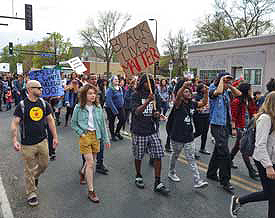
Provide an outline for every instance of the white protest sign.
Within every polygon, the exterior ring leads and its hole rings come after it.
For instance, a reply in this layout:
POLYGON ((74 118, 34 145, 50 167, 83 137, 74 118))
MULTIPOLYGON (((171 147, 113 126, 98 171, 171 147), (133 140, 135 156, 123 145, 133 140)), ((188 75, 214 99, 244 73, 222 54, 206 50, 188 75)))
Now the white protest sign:
POLYGON ((194 79, 194 73, 192 72, 186 72, 185 71, 184 76, 189 79, 194 79))
POLYGON ((17 74, 23 74, 23 64, 21 63, 17 63, 17 74))
POLYGON ((148 24, 146 21, 144 21, 136 26, 110 40, 111 46, 112 44, 113 51, 116 55, 120 63, 122 68, 127 75, 136 75, 142 72, 147 68, 152 65, 160 59, 160 55, 155 43, 154 39, 148 24))
POLYGON ((79 57, 75 57, 67 61, 71 67, 76 73, 81 74, 86 71, 87 71, 87 69, 83 63, 81 61, 79 57))
POLYGON ((0 72, 10 72, 10 67, 9 63, 0 63, 0 72))

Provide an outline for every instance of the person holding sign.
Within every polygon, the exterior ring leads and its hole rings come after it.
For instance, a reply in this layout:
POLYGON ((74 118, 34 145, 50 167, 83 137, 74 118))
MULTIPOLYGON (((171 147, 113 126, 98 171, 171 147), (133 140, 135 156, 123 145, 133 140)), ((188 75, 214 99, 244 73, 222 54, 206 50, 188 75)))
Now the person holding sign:
POLYGON ((102 140, 106 147, 110 148, 110 144, 108 134, 105 126, 104 115, 97 96, 97 88, 91 84, 87 84, 81 88, 79 96, 79 104, 76 105, 72 117, 71 126, 80 137, 79 141, 80 147, 80 153, 84 155, 85 160, 85 164, 80 171, 80 182, 85 176, 88 186, 88 197, 91 201, 95 203, 99 203, 99 199, 96 194, 94 188, 93 173, 94 175, 94 164, 96 159, 96 155, 100 150, 100 140, 102 140))
POLYGON ((166 195, 170 192, 161 181, 161 160, 164 155, 163 147, 162 147, 156 124, 156 122, 160 117, 160 96, 155 94, 154 82, 151 78, 149 84, 145 74, 143 75, 140 80, 139 84, 137 86, 136 91, 132 96, 132 120, 131 125, 133 149, 133 154, 135 159, 135 163, 136 173, 135 183, 138 188, 144 188, 144 184, 143 179, 141 173, 141 162, 143 158, 146 151, 149 151, 150 157, 154 160, 155 176, 155 180, 154 191, 166 195), (153 101, 156 97, 156 106, 157 110, 154 109, 154 105, 153 101), (150 84, 152 90, 150 92, 150 84))

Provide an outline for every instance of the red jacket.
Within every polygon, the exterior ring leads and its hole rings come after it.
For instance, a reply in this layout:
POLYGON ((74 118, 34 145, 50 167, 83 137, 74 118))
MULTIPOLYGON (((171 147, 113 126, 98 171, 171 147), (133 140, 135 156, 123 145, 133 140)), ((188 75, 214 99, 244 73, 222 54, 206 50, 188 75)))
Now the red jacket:
MULTIPOLYGON (((245 118, 246 104, 241 104, 239 98, 235 98, 232 102, 231 104, 232 118, 232 122, 235 122, 236 128, 245 128, 245 118)), ((252 118, 255 113, 256 115, 256 105, 253 99, 249 102, 248 107, 249 118, 252 118)))

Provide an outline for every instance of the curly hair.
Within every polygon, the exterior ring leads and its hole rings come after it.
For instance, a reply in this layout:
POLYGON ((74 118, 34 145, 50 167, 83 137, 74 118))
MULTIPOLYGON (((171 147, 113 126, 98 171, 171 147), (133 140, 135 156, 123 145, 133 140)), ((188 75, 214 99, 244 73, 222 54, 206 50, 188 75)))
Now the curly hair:
POLYGON ((78 98, 79 98, 80 106, 83 110, 84 109, 87 103, 87 94, 90 89, 94 90, 96 95, 96 99, 94 103, 95 106, 99 107, 100 103, 99 104, 98 90, 96 86, 89 84, 87 84, 83 86, 80 90, 78 98))

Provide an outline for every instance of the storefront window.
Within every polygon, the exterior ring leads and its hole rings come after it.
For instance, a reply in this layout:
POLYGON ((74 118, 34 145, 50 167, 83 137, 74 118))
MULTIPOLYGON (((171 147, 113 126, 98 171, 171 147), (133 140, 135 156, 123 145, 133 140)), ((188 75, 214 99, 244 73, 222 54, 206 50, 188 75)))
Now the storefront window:
POLYGON ((209 82, 216 78, 218 73, 223 72, 225 72, 225 70, 200 70, 200 79, 204 81, 209 81, 209 82))
POLYGON ((248 81, 251 85, 261 85, 262 69, 244 69, 244 79, 248 81))

